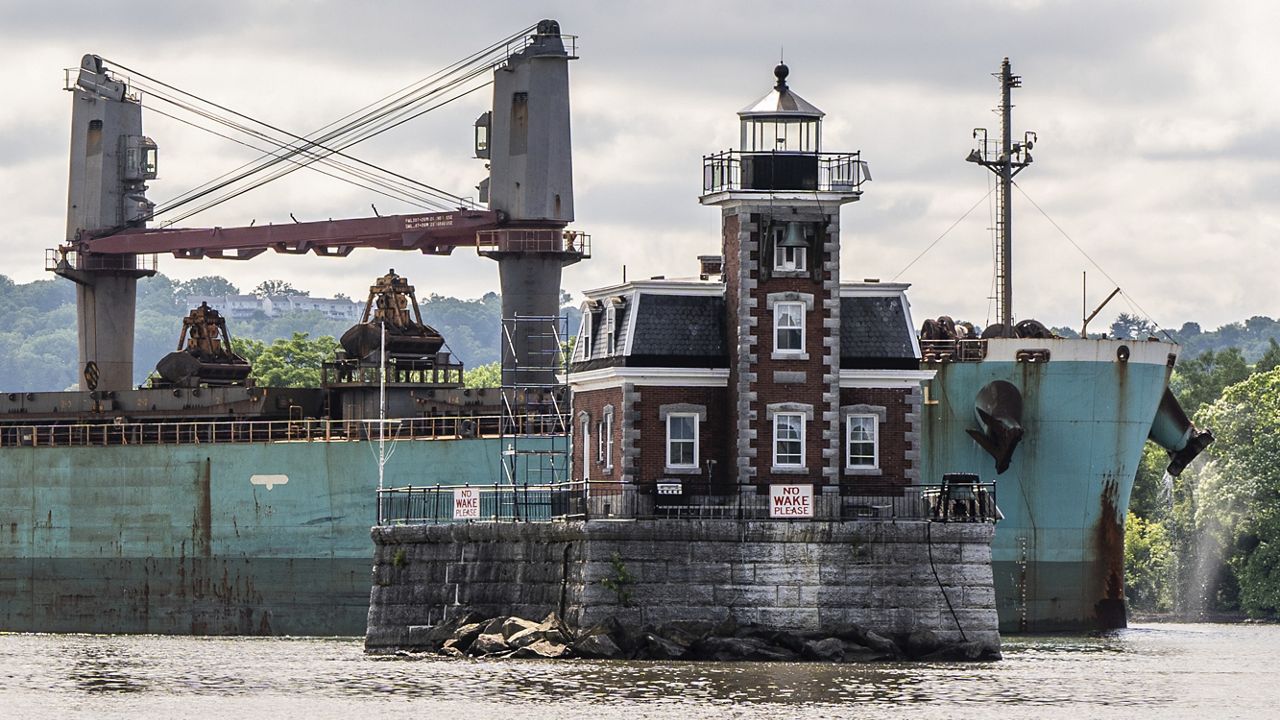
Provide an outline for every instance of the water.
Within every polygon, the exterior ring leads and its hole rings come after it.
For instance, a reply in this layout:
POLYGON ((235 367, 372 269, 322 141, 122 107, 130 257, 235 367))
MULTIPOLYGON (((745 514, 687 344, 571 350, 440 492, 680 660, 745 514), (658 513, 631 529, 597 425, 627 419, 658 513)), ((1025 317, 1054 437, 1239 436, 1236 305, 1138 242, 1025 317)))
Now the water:
POLYGON ((514 718, 764 718, 787 717, 930 718, 987 717, 1000 718, 1259 718, 1280 716, 1280 626, 1162 624, 1141 626, 1100 637, 1006 638, 1004 662, 980 664, 895 664, 683 663, 575 661, 483 661, 365 657, 358 639, 247 639, 129 636, 0 635, 0 718, 247 718, 266 717, 332 718, 395 717, 508 720, 514 718))

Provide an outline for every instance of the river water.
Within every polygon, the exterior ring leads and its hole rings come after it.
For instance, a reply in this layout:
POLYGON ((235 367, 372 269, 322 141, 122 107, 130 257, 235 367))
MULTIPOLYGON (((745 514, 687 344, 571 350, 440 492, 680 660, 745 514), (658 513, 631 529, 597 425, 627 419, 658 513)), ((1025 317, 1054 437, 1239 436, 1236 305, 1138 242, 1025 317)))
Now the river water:
POLYGON ((1259 718, 1280 718, 1280 626, 1159 624, 1140 626, 1099 637, 1006 637, 1003 662, 975 664, 895 664, 687 663, 578 661, 486 661, 366 657, 359 639, 282 639, 137 636, 0 635, 0 718, 298 718, 302 720, 406 717, 503 720, 534 718, 772 718, 776 717, 957 718, 1259 718))

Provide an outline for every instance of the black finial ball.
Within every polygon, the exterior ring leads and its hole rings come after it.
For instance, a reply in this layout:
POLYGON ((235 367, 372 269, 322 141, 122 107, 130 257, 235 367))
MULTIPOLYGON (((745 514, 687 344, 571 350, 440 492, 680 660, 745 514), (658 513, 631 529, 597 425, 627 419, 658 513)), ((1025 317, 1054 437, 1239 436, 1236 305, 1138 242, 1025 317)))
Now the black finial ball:
POLYGON ((774 74, 777 80, 777 87, 780 89, 786 86, 786 80, 789 74, 789 68, 783 63, 779 63, 774 70, 774 74))

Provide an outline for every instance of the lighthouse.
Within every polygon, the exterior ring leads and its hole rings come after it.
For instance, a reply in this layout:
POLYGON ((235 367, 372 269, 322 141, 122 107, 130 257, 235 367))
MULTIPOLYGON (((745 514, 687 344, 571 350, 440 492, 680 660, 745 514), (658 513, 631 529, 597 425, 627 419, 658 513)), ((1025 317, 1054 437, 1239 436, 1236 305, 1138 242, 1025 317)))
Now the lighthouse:
POLYGON ((840 384, 841 355, 840 214, 842 206, 859 200, 869 173, 858 152, 825 152, 822 145, 822 111, 798 95, 788 83, 789 67, 780 63, 774 70, 775 84, 762 98, 739 112, 741 148, 704 156, 704 185, 700 203, 721 208, 726 322, 730 352, 728 387, 734 425, 729 431, 736 481, 745 490, 771 482, 798 482, 838 490, 843 442, 840 384))

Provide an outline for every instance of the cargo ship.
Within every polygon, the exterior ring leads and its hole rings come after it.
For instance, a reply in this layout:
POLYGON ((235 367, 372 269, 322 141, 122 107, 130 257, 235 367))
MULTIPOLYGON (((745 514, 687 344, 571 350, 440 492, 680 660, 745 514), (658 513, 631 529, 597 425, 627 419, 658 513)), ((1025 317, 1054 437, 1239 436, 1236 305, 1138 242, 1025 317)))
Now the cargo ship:
POLYGON ((1012 140, 1010 91, 1021 85, 1006 57, 997 76, 1001 84, 1001 138, 988 141, 985 130, 974 132, 980 142, 967 159, 990 169, 997 177, 998 292, 997 311, 1000 321, 978 333, 945 317, 926 321, 921 332, 922 368, 935 371, 922 409, 924 478, 941 478, 947 473, 969 473, 997 483, 1003 519, 998 523, 992 550, 997 604, 1002 632, 1082 631, 1123 627, 1127 621, 1124 594, 1124 521, 1144 445, 1149 438, 1169 452, 1168 473, 1176 475, 1213 440, 1211 433, 1194 428, 1167 387, 1180 347, 1154 338, 1128 339, 1061 339, 1033 319, 1015 323, 1012 308, 1012 205, 1009 193, 1013 176, 1030 164, 1034 133, 1012 140))
MULTIPOLYGON (((143 96, 179 98, 180 89, 91 54, 69 72, 67 87, 73 97, 67 236, 48 256, 47 269, 76 284, 81 390, 65 392, 0 392, 0 631, 202 634, 361 635, 365 630, 369 593, 369 528, 376 522, 375 491, 380 485, 507 482, 531 463, 567 468, 566 391, 558 386, 548 355, 559 356, 560 269, 590 256, 589 236, 565 228, 573 219, 568 80, 575 39, 544 20, 355 115, 362 122, 322 136, 282 135, 254 167, 264 173, 325 163, 331 173, 360 163, 345 151, 351 141, 424 106, 477 88, 467 83, 492 71, 494 105, 475 122, 475 154, 488 164, 478 203, 418 184, 394 187, 443 199, 441 212, 326 221, 210 228, 150 227, 163 210, 146 198, 147 182, 157 177, 157 144, 142 132, 143 96), (321 386, 308 388, 256 387, 217 308, 196 307, 180 328, 179 348, 158 363, 156 378, 145 387, 133 387, 133 333, 137 281, 155 273, 155 257, 245 259, 267 251, 343 257, 359 247, 441 256, 466 247, 497 261, 505 318, 519 319, 493 330, 503 349, 503 387, 482 390, 463 387, 464 366, 447 351, 447 339, 422 322, 413 286, 394 270, 372 284, 363 320, 342 336, 342 347, 321 369, 321 386)), ((379 169, 364 162, 357 177, 363 183, 379 169)), ((401 177, 382 173, 380 188, 401 177)), ((263 123, 257 143, 273 131, 263 123)), ((208 118, 221 106, 203 106, 208 118)), ((236 112, 235 124, 253 120, 236 112)))

